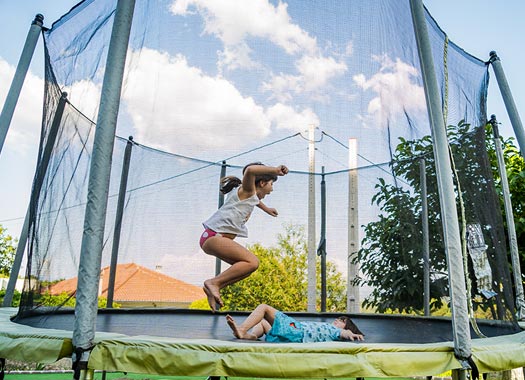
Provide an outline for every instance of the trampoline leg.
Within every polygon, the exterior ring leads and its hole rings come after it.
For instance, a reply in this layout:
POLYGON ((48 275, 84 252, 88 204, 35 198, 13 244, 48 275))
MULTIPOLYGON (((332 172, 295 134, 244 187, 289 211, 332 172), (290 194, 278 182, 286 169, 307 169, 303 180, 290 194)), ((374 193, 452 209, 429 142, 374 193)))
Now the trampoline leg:
POLYGON ((92 369, 82 369, 80 372, 80 380, 93 380, 94 378, 94 370, 92 369))

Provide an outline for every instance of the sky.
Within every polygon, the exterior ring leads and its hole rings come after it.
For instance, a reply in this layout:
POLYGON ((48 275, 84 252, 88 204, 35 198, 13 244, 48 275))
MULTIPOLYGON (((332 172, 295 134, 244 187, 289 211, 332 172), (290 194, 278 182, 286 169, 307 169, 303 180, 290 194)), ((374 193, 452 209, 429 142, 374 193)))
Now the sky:
MULTIPOLYGON (((525 55, 521 38, 525 32, 525 26, 520 17, 525 12, 525 3, 521 0, 511 0, 496 3, 483 0, 429 0, 423 1, 437 22, 448 35, 451 40, 473 55, 487 61, 490 51, 495 50, 501 59, 504 70, 519 111, 525 108, 525 84, 520 71, 525 55)), ((19 235, 29 198, 38 144, 41 110, 42 91, 39 86, 43 73, 42 43, 39 42, 27 77, 18 104, 3 150, 0 154, 0 173, 2 179, 0 187, 0 222, 15 238, 19 235)), ((44 25, 49 28, 53 22, 75 5, 77 1, 61 0, 46 1, 42 0, 0 0, 0 12, 3 16, 3 32, 0 36, 0 104, 3 104, 8 89, 31 22, 37 12, 44 15, 44 25)), ((507 137, 514 135, 511 127, 493 75, 491 70, 491 84, 489 88, 488 114, 496 114, 501 124, 501 134, 507 137)), ((243 64, 240 60, 233 62, 229 60, 235 52, 238 57, 242 57, 241 45, 235 45, 229 38, 235 40, 235 36, 222 35, 226 44, 230 41, 230 47, 238 50, 232 52, 225 49, 222 57, 224 65, 243 64)), ((252 115, 259 110, 251 107, 250 103, 243 98, 246 105, 246 114, 252 115)), ((334 60, 332 73, 343 69, 334 60)), ((275 107, 273 114, 282 114, 287 109, 275 107)), ((276 93, 276 97, 285 98, 291 94, 276 93)), ((307 112, 293 117, 308 117, 307 112)), ((275 78, 279 79, 296 80, 296 78, 275 78)), ((178 61, 177 64, 184 65, 185 61, 178 61)), ((268 83, 276 88, 278 83, 268 83)))

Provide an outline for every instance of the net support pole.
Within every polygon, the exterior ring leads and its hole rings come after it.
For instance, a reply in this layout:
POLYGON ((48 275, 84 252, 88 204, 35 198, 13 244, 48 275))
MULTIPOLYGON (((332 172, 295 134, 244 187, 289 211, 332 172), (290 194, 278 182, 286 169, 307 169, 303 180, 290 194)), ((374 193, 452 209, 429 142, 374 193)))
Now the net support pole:
POLYGON ((326 247, 326 191, 325 172, 325 168, 323 165, 322 169, 321 188, 321 217, 320 236, 320 240, 319 245, 317 249, 317 253, 321 260, 321 312, 326 312, 327 288, 327 284, 326 247))
POLYGON ((525 318, 525 301, 518 247, 516 231, 515 227, 513 210, 505 163, 502 149, 497 120, 495 115, 491 115, 490 122, 493 128, 494 142, 502 188, 505 212, 507 223, 507 232, 509 241, 515 288, 515 297, 517 319, 522 320, 525 318))
POLYGON ((421 0, 410 0, 411 9, 415 35, 417 44, 432 134, 434 154, 443 228, 444 243, 449 277, 449 290, 451 301, 453 338, 455 355, 461 361, 463 366, 462 371, 467 371, 470 367, 466 361, 471 355, 471 342, 467 302, 466 295, 465 270, 462 264, 463 262, 459 224, 456 206, 455 193, 445 123, 441 108, 442 104, 434 66, 430 40, 427 28, 425 10, 421 0))
POLYGON ((11 85, 6 97, 0 116, 0 153, 1 153, 18 100, 33 55, 43 24, 44 16, 40 14, 37 14, 34 19, 29 30, 11 85))
POLYGON ((525 132, 515 103, 507 80, 500 59, 495 51, 490 52, 490 57, 489 61, 493 68, 504 103, 519 146, 522 157, 525 157, 525 132))
POLYGON ((356 138, 350 138, 348 143, 349 151, 349 162, 348 213, 348 231, 347 282, 347 312, 352 313, 356 313, 360 311, 360 300, 359 287, 354 283, 358 276, 359 269, 359 265, 355 260, 359 250, 359 233, 358 210, 358 172, 357 168, 358 164, 357 160, 358 154, 358 142, 356 138))
POLYGON ((316 232, 315 193, 315 126, 310 124, 309 131, 309 146, 308 150, 309 156, 309 170, 308 203, 308 249, 307 276, 308 280, 307 291, 307 312, 316 312, 316 287, 317 283, 316 276, 316 260, 317 258, 315 236, 316 232))
MULTIPOLYGON (((218 276, 221 272, 221 260, 218 258, 216 258, 215 272, 215 276, 218 276)), ((220 180, 226 176, 226 170, 227 166, 226 161, 222 161, 220 176, 220 180)), ((225 196, 224 195, 221 191, 219 191, 218 204, 218 208, 222 207, 224 203, 225 196)))
POLYGON ((11 306, 17 279, 19 275, 20 269, 27 243, 32 210, 36 210, 36 205, 45 176, 47 172, 52 151, 55 144, 58 131, 62 118, 67 98, 67 93, 63 92, 59 100, 49 132, 46 144, 42 151, 42 155, 37 166, 34 177, 32 192, 17 247, 13 264, 11 269, 8 283, 3 303, 4 308, 11 306))
POLYGON ((89 351, 94 345, 101 261, 110 178, 113 149, 127 49, 133 15, 135 0, 119 0, 116 9, 109 46, 98 114, 89 177, 87 202, 84 223, 78 274, 77 296, 75 310, 76 315, 73 333, 73 345, 75 349, 73 357, 76 378, 80 377, 80 372, 87 369, 87 360, 89 356, 89 351))
POLYGON ((420 185, 422 209, 421 213, 422 229, 422 242, 423 262, 424 300, 423 298, 424 308, 424 316, 430 316, 430 270, 429 237, 428 214, 426 168, 426 162, 424 158, 419 159, 420 169, 420 185))
POLYGON ((113 308, 114 291, 116 275, 116 271, 118 262, 118 255, 122 224, 125 200, 126 196, 127 186, 133 143, 133 137, 129 136, 124 153, 123 164, 121 172, 121 177, 117 205, 113 238, 109 277, 108 281, 107 300, 107 308, 113 308))

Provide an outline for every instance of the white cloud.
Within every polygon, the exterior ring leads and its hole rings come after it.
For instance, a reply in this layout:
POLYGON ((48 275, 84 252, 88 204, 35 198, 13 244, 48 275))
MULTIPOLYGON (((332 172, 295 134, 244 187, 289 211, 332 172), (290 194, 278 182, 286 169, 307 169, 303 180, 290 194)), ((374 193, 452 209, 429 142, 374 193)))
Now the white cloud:
POLYGON ((255 65, 249 58, 249 53, 245 41, 249 37, 267 39, 284 50, 288 54, 314 54, 317 50, 317 41, 297 25, 293 23, 287 11, 287 4, 280 2, 275 6, 267 0, 240 1, 236 0, 175 0, 170 8, 174 15, 184 15, 191 14, 193 9, 204 17, 205 24, 204 33, 216 36, 225 44, 225 50, 222 55, 228 57, 219 62, 229 68, 246 67, 255 65))
MULTIPOLYGON (((42 79, 28 72, 25 79, 14 113, 6 139, 4 142, 4 148, 8 148, 21 154, 26 155, 31 154, 38 146, 42 115, 44 82, 42 79)), ((16 69, 0 57, 0 97, 0 104, 3 106, 16 69)))
MULTIPOLYGON (((223 68, 231 69, 262 67, 251 58, 252 49, 248 43, 249 39, 257 38, 267 40, 284 50, 286 54, 297 57, 294 73, 271 74, 269 80, 262 84, 262 89, 271 93, 271 98, 281 102, 291 101, 294 94, 307 94, 314 100, 326 102, 329 96, 327 91, 320 92, 332 79, 341 75, 347 70, 346 64, 331 57, 321 55, 316 38, 311 36, 290 18, 286 4, 280 1, 275 6, 267 0, 240 1, 236 0, 175 0, 171 6, 172 14, 179 15, 198 14, 205 20, 204 33, 215 36, 222 41, 224 48, 219 54, 218 66, 221 73, 223 68)), ((345 52, 347 56, 352 54, 352 42, 348 42, 345 52)))
POLYGON ((72 84, 70 87, 64 89, 64 91, 68 93, 68 100, 87 117, 91 120, 96 122, 98 114, 98 109, 100 101, 101 85, 88 80, 82 80, 72 84))
POLYGON ((286 101, 291 100, 294 94, 308 93, 319 100, 327 97, 322 95, 321 90, 326 90, 326 87, 333 78, 343 75, 347 70, 347 65, 343 62, 337 62, 333 57, 311 56, 305 55, 296 62, 296 68, 300 75, 291 75, 283 74, 272 76, 270 81, 263 83, 263 89, 272 93, 272 97, 280 101, 286 101))
POLYGON ((311 125, 319 126, 320 122, 318 116, 309 108, 299 112, 295 110, 290 106, 279 103, 267 109, 268 118, 273 121, 278 129, 289 129, 297 132, 301 132, 308 128, 311 125))
POLYGON ((230 82, 220 76, 209 76, 198 68, 190 66, 183 55, 173 56, 147 48, 129 53, 128 59, 130 71, 126 73, 126 86, 123 92, 123 101, 133 124, 135 140, 147 145, 182 154, 196 154, 194 152, 230 149, 237 150, 269 135, 273 126, 295 130, 300 123, 303 130, 305 123, 318 122, 317 116, 310 110, 295 111, 292 107, 284 108, 277 106, 266 109, 249 96, 245 96, 230 82))
POLYGON ((220 149, 227 147, 243 146, 254 139, 262 138, 270 132, 270 123, 264 113, 264 109, 255 102, 253 98, 243 96, 230 82, 219 76, 208 76, 199 69, 189 66, 185 57, 178 55, 174 57, 151 49, 131 52, 128 58, 133 71, 128 73, 123 97, 136 132, 136 140, 146 144, 180 153, 198 150, 220 149))
POLYGON ((353 40, 350 40, 347 44, 345 50, 345 55, 348 56, 352 56, 354 51, 354 47, 353 40))
POLYGON ((419 74, 416 68, 406 63, 402 62, 399 58, 394 61, 386 56, 374 56, 373 59, 381 63, 380 71, 368 79, 362 74, 355 75, 353 79, 356 84, 364 90, 369 90, 374 92, 376 96, 370 100, 367 111, 369 115, 375 118, 377 122, 383 124, 386 120, 400 116, 406 111, 415 113, 424 111, 426 106, 425 101, 424 89, 415 81, 419 74))

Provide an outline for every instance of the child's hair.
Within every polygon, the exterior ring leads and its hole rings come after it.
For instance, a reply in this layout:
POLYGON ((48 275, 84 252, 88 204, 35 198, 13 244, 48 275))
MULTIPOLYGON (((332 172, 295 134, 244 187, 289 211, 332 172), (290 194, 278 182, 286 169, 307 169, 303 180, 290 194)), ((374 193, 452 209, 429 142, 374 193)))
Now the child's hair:
POLYGON ((352 333, 357 334, 364 335, 354 323, 348 316, 340 316, 336 318, 345 322, 344 330, 350 330, 352 333))
MULTIPOLYGON (((221 193, 226 194, 235 188, 239 187, 242 183, 242 180, 234 176, 226 176, 220 179, 220 189, 221 193)), ((262 181, 268 182, 269 181, 273 181, 273 182, 277 181, 277 175, 267 174, 262 175, 257 175, 255 178, 255 185, 262 181)), ((260 165, 264 166, 264 164, 260 162, 254 162, 246 165, 243 169, 242 173, 244 174, 247 168, 254 165, 260 165)))

